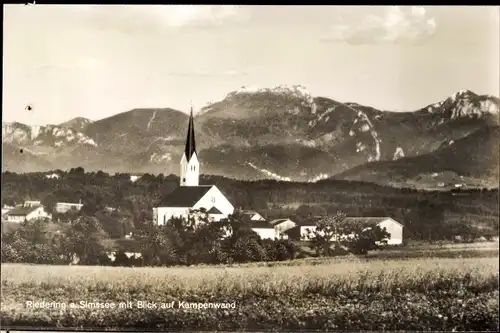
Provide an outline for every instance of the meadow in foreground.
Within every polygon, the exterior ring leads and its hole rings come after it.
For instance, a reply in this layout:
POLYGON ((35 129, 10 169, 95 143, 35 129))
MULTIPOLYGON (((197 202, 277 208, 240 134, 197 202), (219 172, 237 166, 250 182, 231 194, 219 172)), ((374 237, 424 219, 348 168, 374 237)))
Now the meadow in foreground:
POLYGON ((498 258, 450 259, 446 258, 401 260, 341 261, 315 265, 268 267, 121 268, 77 266, 42 266, 15 264, 2 264, 2 297, 1 318, 2 326, 87 327, 228 330, 249 329, 430 330, 498 330, 498 262, 498 258), (235 302, 235 309, 188 309, 176 307, 167 309, 95 309, 87 308, 43 309, 26 308, 26 301, 65 302, 109 302, 142 301, 165 303, 176 301, 195 302, 235 302))

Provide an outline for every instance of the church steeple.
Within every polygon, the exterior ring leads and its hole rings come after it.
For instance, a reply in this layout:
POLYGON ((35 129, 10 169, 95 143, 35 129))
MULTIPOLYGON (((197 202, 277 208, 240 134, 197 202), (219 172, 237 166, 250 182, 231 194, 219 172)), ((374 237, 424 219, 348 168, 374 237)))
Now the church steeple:
POLYGON ((194 124, 193 109, 191 106, 191 110, 189 119, 185 150, 180 163, 181 164, 180 177, 180 186, 199 186, 199 163, 196 151, 195 135, 194 130, 194 124))
POLYGON ((193 108, 191 107, 190 115, 189 120, 187 136, 185 150, 185 154, 188 161, 189 161, 194 153, 196 153, 195 135, 194 130, 194 129, 193 108))

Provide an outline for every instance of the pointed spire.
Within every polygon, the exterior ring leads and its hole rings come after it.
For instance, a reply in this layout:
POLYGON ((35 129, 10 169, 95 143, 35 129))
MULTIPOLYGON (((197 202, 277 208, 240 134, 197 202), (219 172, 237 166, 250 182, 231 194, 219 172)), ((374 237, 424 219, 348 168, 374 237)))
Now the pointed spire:
POLYGON ((193 109, 191 105, 191 108, 188 127, 188 129, 186 143, 185 150, 185 154, 188 162, 190 160, 192 156, 196 151, 195 137, 194 130, 194 124, 193 109))

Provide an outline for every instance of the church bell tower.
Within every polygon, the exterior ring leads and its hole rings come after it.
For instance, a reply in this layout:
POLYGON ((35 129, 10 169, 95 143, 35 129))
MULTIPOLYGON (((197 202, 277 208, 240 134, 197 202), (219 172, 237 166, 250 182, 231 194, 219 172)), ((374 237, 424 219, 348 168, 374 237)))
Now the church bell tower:
POLYGON ((193 111, 192 107, 191 107, 185 149, 184 153, 181 159, 180 166, 181 167, 180 174, 180 186, 199 186, 199 168, 200 164, 197 156, 196 149, 194 127, 194 122, 193 111))

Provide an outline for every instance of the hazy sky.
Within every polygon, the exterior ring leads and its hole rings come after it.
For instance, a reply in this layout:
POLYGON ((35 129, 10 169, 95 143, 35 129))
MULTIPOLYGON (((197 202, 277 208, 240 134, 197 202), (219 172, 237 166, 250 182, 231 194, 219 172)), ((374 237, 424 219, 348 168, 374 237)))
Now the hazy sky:
POLYGON ((171 107, 187 111, 192 100, 196 110, 210 101, 220 100, 228 93, 242 86, 271 87, 278 84, 303 84, 314 96, 325 96, 345 102, 352 101, 383 109, 411 111, 442 99, 463 88, 499 96, 499 7, 424 7, 296 6, 94 6, 4 5, 3 121, 18 121, 31 124, 59 123, 75 116, 83 116, 95 120, 138 107, 171 107), (27 104, 33 105, 33 111, 24 111, 27 104))

